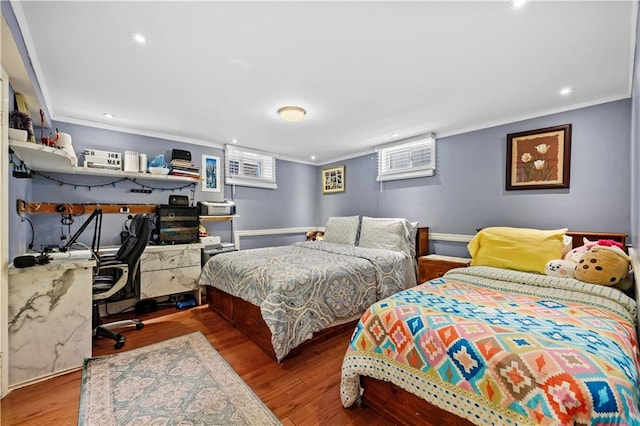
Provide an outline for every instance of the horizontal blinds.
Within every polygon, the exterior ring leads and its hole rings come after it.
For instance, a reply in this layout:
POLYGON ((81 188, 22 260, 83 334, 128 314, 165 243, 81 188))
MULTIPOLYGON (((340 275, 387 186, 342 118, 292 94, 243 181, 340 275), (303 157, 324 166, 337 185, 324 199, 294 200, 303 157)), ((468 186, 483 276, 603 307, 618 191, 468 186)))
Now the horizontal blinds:
POLYGON ((425 138, 408 142, 402 142, 377 148, 378 154, 378 172, 377 181, 384 181, 429 176, 434 175, 436 162, 435 151, 435 139, 432 135, 425 138))
POLYGON ((231 185, 249 186, 262 188, 277 189, 276 176, 276 159, 274 155, 265 152, 255 151, 235 146, 225 145, 225 183, 231 185))

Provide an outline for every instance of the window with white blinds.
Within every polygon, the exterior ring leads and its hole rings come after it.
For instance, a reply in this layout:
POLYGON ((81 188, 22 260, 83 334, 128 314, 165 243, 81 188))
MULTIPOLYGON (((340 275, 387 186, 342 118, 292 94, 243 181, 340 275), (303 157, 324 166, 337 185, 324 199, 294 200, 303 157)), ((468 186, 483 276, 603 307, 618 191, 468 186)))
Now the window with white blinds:
POLYGON ((378 170, 377 181, 385 181, 428 176, 433 176, 435 171, 436 164, 435 145, 436 147, 435 138, 432 134, 426 137, 410 141, 403 141, 391 144, 387 144, 376 148, 378 155, 378 170))
POLYGON ((225 184, 234 185, 273 189, 277 189, 276 176, 276 159, 274 154, 256 151, 236 146, 225 145, 225 184))

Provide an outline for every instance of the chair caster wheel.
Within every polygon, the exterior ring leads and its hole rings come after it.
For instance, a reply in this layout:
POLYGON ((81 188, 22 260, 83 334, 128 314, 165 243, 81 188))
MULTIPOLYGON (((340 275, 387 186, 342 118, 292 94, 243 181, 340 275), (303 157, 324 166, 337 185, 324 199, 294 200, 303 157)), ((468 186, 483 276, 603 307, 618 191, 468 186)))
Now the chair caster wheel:
POLYGON ((137 323, 136 325, 136 329, 139 330, 143 329, 144 325, 144 323, 137 323))
POLYGON ((114 346, 115 349, 119 349, 123 347, 126 341, 126 339, 123 335, 119 334, 116 334, 115 337, 116 342, 114 346))

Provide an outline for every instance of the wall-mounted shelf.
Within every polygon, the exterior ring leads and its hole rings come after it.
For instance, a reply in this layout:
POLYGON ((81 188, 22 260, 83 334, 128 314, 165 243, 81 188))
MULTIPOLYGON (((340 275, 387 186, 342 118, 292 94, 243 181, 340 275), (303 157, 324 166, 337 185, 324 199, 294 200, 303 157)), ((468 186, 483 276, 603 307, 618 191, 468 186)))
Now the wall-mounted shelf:
POLYGON ((17 213, 42 214, 89 214, 99 208, 105 213, 121 213, 128 214, 149 213, 153 214, 156 213, 157 205, 153 204, 109 204, 93 203, 79 204, 44 202, 29 202, 18 199, 16 205, 17 213))
POLYGON ((220 215, 216 216, 199 216, 200 221, 227 221, 232 220, 240 216, 238 215, 220 215))
POLYGON ((30 142, 25 142, 13 140, 9 140, 9 146, 20 159, 31 169, 36 171, 98 176, 122 178, 173 181, 188 182, 196 184, 200 179, 181 176, 150 174, 152 173, 128 172, 117 170, 97 169, 74 166, 74 160, 71 155, 60 149, 46 146, 30 142))

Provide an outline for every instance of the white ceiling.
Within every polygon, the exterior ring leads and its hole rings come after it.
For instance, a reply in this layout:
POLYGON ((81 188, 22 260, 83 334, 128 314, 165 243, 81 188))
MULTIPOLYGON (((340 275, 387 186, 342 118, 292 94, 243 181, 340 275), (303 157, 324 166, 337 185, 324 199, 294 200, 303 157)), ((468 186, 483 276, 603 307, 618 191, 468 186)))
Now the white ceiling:
POLYGON ((11 1, 52 119, 219 147, 235 139, 239 145, 276 153, 282 158, 320 165, 372 151, 375 145, 429 132, 444 136, 630 96, 637 9, 636 1, 604 1, 530 2, 520 9, 512 9, 508 2, 400 2, 335 1, 299 2, 55 1, 11 1), (276 109, 287 104, 301 105, 309 112, 303 121, 288 124, 277 117, 276 109), (129 33, 141 32, 149 39, 146 47, 134 44, 129 33), (557 93, 564 86, 574 87, 573 94, 563 97, 557 93), (115 119, 105 119, 104 112, 115 114, 115 119))

